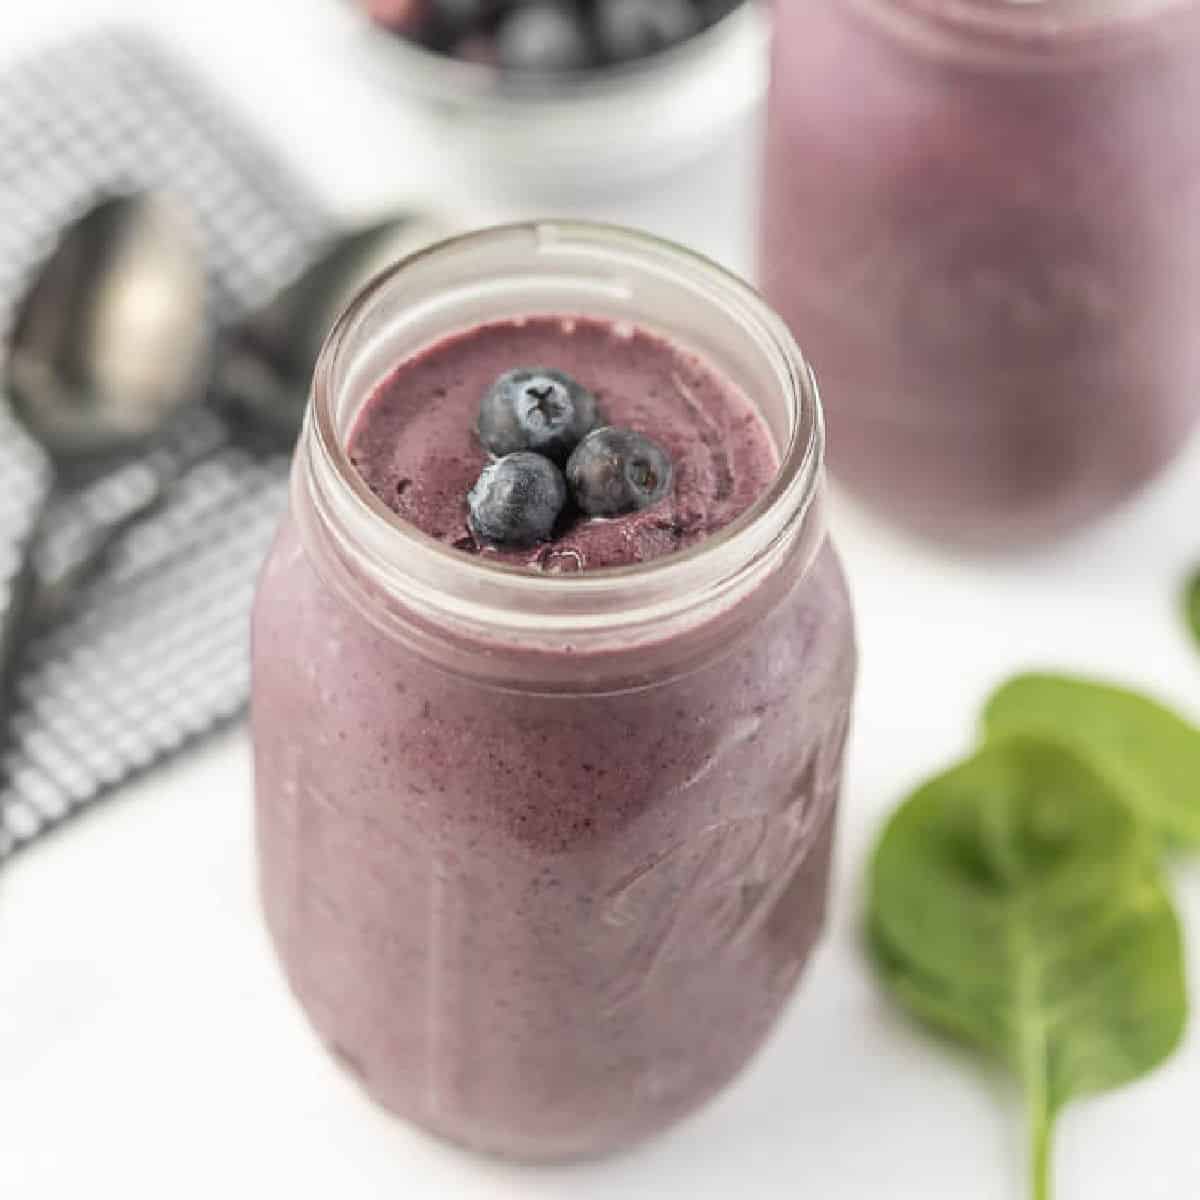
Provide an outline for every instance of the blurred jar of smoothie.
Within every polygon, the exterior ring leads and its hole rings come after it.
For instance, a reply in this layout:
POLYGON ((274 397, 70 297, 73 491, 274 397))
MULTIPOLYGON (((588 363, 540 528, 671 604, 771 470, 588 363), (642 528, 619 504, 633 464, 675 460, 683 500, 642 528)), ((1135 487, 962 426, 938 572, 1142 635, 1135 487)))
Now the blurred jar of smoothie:
POLYGON ((914 530, 962 542, 1017 543, 1063 533, 1113 509, 1164 469, 1200 416, 1200 2, 1188 0, 789 0, 777 4, 761 258, 766 295, 798 331, 833 400, 828 410, 832 468, 851 491, 914 530))

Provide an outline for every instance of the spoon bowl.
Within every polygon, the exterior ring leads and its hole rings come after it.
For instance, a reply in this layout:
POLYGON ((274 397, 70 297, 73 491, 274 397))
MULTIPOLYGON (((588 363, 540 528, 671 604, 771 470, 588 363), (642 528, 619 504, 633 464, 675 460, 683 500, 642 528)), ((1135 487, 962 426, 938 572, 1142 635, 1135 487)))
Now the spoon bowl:
POLYGON ((94 531, 89 546, 63 578, 47 581, 36 577, 34 554, 49 509, 62 491, 81 487, 155 443, 186 406, 200 398, 209 372, 210 342, 206 318, 207 277, 188 212, 164 194, 138 194, 104 199, 67 228, 18 306, 3 366, 3 385, 16 418, 47 453, 50 469, 26 537, 7 603, 0 607, 0 701, 9 699, 32 622, 48 619, 110 545, 125 522, 153 507, 163 493, 163 479, 139 500, 136 513, 108 514, 94 531))
POLYGON ((206 313, 207 279, 189 212, 165 194, 141 194, 104 199, 69 227, 18 307, 6 363, 5 383, 16 416, 48 453, 59 481, 91 473, 154 442, 175 415, 201 395, 208 370, 210 350, 206 313))

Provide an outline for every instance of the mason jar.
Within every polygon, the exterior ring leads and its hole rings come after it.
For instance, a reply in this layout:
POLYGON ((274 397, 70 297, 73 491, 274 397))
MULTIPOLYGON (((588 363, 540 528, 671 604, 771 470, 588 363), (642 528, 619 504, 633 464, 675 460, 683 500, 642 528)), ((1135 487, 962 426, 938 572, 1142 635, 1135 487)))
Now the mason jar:
POLYGON ((831 398, 828 412, 834 474, 854 493, 890 517, 923 533, 965 542, 1020 543, 1069 531, 1115 508, 1160 473, 1184 443, 1200 415, 1200 51, 1200 4, 1193 0, 809 0, 778 4, 760 259, 766 295, 798 332, 831 398))
POLYGON ((855 664, 851 612, 841 569, 823 526, 823 426, 815 384, 789 333, 749 288, 706 261, 645 236, 592 225, 541 224, 499 228, 438 245, 383 274, 350 306, 322 352, 292 477, 290 510, 261 578, 253 626, 253 718, 261 895, 268 926, 291 987, 329 1050, 379 1103, 425 1128, 473 1148, 530 1161, 606 1153, 644 1138, 686 1115, 730 1080, 761 1043, 796 984, 822 927, 855 664), (345 449, 358 412, 395 364, 448 335, 490 321, 536 314, 587 316, 648 327, 698 354, 739 385, 763 414, 783 464, 761 500, 739 520, 697 546, 647 564, 569 575, 536 574, 465 555, 427 537, 384 506, 357 476, 345 449))

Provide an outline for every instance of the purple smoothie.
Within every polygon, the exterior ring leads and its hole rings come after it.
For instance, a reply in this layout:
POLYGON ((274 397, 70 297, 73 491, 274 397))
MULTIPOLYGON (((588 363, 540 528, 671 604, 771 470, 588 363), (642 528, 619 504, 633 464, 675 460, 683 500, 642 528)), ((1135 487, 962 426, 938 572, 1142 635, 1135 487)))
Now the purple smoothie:
MULTIPOLYGON (((558 646, 439 628, 422 640, 433 618, 373 589, 329 532, 318 474, 302 446, 290 513, 264 572, 254 618, 254 724, 261 887, 268 924, 291 985, 323 1041, 377 1102, 432 1131, 476 1149, 536 1161, 612 1152, 678 1121, 727 1083, 759 1047, 795 986, 822 926, 855 664, 852 624, 842 571, 812 509, 739 601, 619 635, 604 654, 565 638, 558 646)), ((443 339, 403 360, 362 405, 348 441, 357 471, 396 514, 451 547, 466 537, 464 495, 486 459, 472 431, 481 393, 497 374, 516 365, 553 365, 598 391, 607 420, 637 428, 671 448, 676 471, 675 491, 654 509, 627 518, 576 523, 551 545, 518 554, 447 555, 458 570, 486 574, 479 561, 500 557, 546 571, 634 564, 700 544, 750 506, 780 469, 776 445, 747 394, 695 355, 658 334, 584 318, 495 322, 443 339)), ((576 589, 583 580, 529 581, 576 589)))
POLYGON ((779 457, 764 423, 747 398, 711 371, 699 358, 642 329, 581 318, 534 318, 488 325, 441 342, 400 366, 366 405, 350 442, 351 460, 370 487, 395 513, 440 541, 496 561, 550 571, 576 571, 641 563, 696 543, 737 519, 762 493, 778 471, 779 457), (569 519, 553 541, 528 549, 501 549, 476 542, 467 524, 467 494, 488 459, 475 430, 481 397, 498 376, 517 365, 553 368, 568 374, 596 395, 604 424, 631 429, 655 439, 671 455, 674 471, 672 494, 646 511, 615 519, 569 519))
POLYGON ((800 336, 827 393, 832 467, 844 484, 889 516, 925 533, 972 543, 1020 542, 1065 532, 1109 511, 1159 473, 1184 444, 1200 413, 1200 125, 1200 4, 990 0, 788 0, 778 3, 762 240, 764 293, 800 336))

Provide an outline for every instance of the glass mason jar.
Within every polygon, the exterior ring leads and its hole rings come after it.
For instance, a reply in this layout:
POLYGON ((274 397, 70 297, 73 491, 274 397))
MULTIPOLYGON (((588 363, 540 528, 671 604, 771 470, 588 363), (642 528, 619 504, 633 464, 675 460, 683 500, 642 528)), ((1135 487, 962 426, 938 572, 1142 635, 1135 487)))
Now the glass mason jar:
POLYGON ((761 256, 766 295, 798 331, 828 391, 833 471, 853 492, 918 531, 964 541, 1015 542, 1057 534, 1105 513, 1164 469, 1200 416, 1200 4, 1197 0, 809 0, 778 4, 761 256))
POLYGON ((477 1149, 532 1160, 562 1159, 619 1149, 682 1117, 727 1082, 761 1043, 801 973, 822 924, 856 655, 844 576, 822 526, 822 422, 814 383, 786 329, 745 285, 691 254, 643 236, 590 225, 525 225, 469 235, 408 259, 363 291, 322 351, 293 478, 290 510, 261 580, 254 620, 253 715, 261 889, 267 922, 293 990, 331 1051, 382 1105, 437 1133, 477 1149), (752 511, 696 548, 639 567, 547 576, 500 566, 446 548, 403 522, 373 496, 350 465, 345 447, 358 410, 394 364, 432 342, 481 322, 537 313, 581 315, 648 325, 705 357, 757 403, 781 450, 782 470, 752 511))

